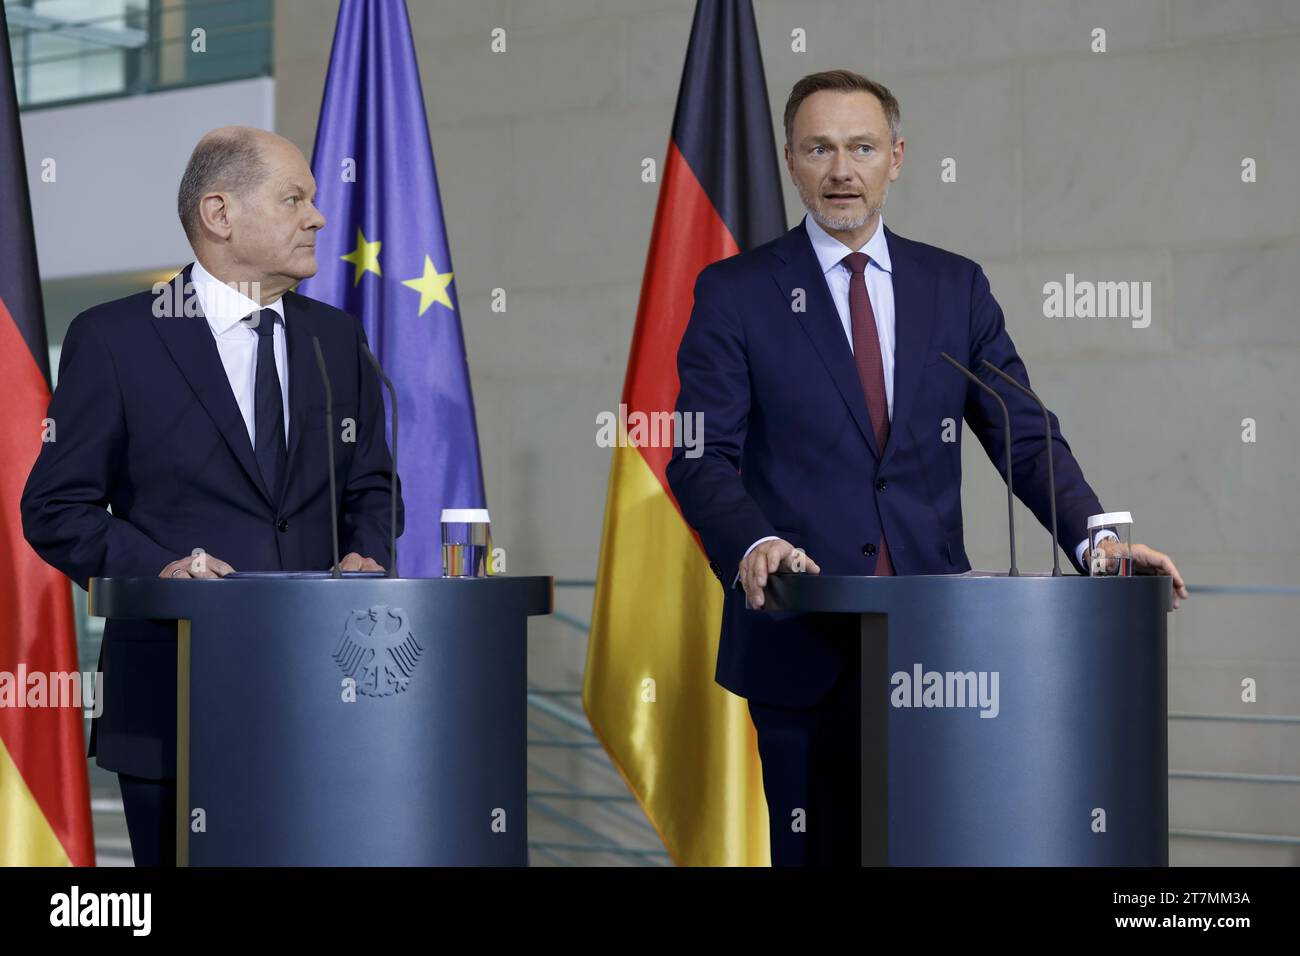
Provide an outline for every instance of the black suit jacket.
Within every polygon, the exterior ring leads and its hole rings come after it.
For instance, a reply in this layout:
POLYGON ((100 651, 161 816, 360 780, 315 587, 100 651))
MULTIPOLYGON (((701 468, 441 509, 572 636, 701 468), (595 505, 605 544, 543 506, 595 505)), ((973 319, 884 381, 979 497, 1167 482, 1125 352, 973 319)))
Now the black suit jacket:
MULTIPOLYGON (((288 463, 281 490, 264 487, 245 425, 204 315, 162 314, 189 282, 189 267, 172 280, 165 296, 145 292, 92 308, 75 317, 63 344, 57 387, 49 407, 55 439, 44 444, 21 497, 25 538, 43 559, 86 589, 90 577, 157 576, 165 565, 200 548, 242 571, 328 569, 332 561, 324 389, 315 360, 311 338, 319 338, 332 388, 341 555, 353 550, 388 565, 390 522, 390 464, 381 387, 361 348, 366 338, 359 320, 326 304, 289 292, 284 296, 289 388, 288 463), (345 440, 345 418, 355 421, 355 440, 345 440)), ((176 635, 174 622, 107 620, 99 665, 104 677, 104 708, 93 729, 90 750, 102 767, 148 778, 175 776, 176 635)), ((399 489, 398 534, 404 523, 399 489)))

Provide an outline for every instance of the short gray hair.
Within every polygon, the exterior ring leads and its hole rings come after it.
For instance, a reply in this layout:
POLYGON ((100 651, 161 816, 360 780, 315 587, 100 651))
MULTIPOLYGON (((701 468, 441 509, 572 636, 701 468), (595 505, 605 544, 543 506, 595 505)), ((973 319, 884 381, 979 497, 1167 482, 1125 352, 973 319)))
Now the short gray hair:
POLYGON ((232 133, 205 137, 192 152, 179 186, 177 204, 179 218, 189 241, 194 245, 200 234, 199 203, 204 195, 215 190, 244 194, 262 183, 270 170, 262 156, 254 130, 239 130, 232 133))

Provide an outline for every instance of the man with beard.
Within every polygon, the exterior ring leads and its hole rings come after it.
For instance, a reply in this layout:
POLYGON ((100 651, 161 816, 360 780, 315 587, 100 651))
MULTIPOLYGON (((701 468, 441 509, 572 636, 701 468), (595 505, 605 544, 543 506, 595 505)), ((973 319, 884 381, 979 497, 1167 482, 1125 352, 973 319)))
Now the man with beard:
MULTIPOLYGON (((808 214, 798 226, 769 244, 708 266, 697 278, 692 316, 678 351, 679 412, 703 414, 703 454, 692 459, 676 448, 666 474, 685 518, 697 532, 726 593, 715 680, 748 701, 758 743, 771 826, 772 860, 777 865, 851 864, 859 862, 859 633, 853 616, 761 613, 767 577, 779 569, 848 575, 959 573, 971 569, 963 543, 960 495, 960 424, 964 418, 996 465, 1006 461, 1001 407, 942 360, 942 351, 975 370, 985 358, 1026 386, 1029 380, 980 265, 961 256, 899 236, 884 226, 881 212, 904 159, 899 104, 887 88, 853 72, 839 70, 805 76, 794 86, 785 109, 785 160, 808 214)), ((1051 416, 1056 487, 1049 486, 1041 411, 1026 396, 994 380, 1011 413, 1014 490, 1046 528, 1054 493, 1061 537, 1078 571, 1088 567, 1086 517, 1105 512, 1051 416)), ((1172 575, 1176 603, 1188 593, 1170 557, 1144 545, 1132 546, 1133 564, 1139 571, 1172 575)))

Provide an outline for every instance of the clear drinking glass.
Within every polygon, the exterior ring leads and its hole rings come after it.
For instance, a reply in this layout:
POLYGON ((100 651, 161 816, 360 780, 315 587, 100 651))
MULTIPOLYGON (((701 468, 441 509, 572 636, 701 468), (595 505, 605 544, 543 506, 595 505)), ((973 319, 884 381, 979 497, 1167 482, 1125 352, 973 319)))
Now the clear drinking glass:
POLYGON ((443 577, 485 577, 490 550, 490 532, 489 515, 487 509, 444 509, 441 514, 443 577))
POLYGON ((1114 512, 1090 516, 1087 520, 1087 526, 1090 558, 1088 571, 1091 576, 1130 576, 1134 573, 1131 556, 1131 530, 1132 520, 1130 512, 1114 512), (1112 532, 1118 539, 1119 549, 1111 544, 1111 554, 1101 548, 1101 542, 1111 536, 1105 532, 1112 532))

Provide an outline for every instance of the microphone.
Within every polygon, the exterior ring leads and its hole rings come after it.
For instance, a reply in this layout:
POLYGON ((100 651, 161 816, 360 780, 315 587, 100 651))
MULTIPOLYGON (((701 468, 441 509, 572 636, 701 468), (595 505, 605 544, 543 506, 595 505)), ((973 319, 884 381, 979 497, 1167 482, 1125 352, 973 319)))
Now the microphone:
POLYGON ((1026 395, 1039 406, 1044 418, 1049 483, 1050 489, 1050 509, 1053 557, 1053 576, 1062 576, 1059 561, 1059 544, 1057 528, 1056 499, 1056 488, 1054 478, 1051 426, 1049 412, 1045 405, 1031 389, 991 363, 986 358, 981 363, 1002 379, 1026 395))
POLYGON ((1007 576, 1020 576, 1016 562, 1016 545, 1013 500, 1013 487, 1010 422, 1008 409, 1005 403, 995 390, 981 381, 968 369, 946 352, 940 352, 941 356, 975 385, 993 397, 1003 411, 1006 435, 1005 447, 1006 451, 1006 475, 1010 552, 1010 569, 1007 576))
POLYGON ((327 435, 327 456, 328 460, 331 515, 331 535, 334 561, 331 573, 332 578, 341 578, 339 551, 338 520, 335 479, 334 431, 332 411, 332 391, 323 354, 318 337, 313 336, 312 340, 317 366, 320 373, 326 396, 325 418, 327 435))
POLYGON ((361 346, 373 368, 389 392, 391 405, 392 458, 390 480, 391 513, 390 522, 390 563, 386 577, 397 578, 397 533, 396 529, 397 509, 397 474, 398 406, 396 391, 377 359, 363 341, 361 346))

